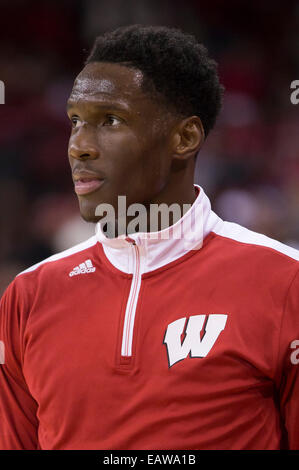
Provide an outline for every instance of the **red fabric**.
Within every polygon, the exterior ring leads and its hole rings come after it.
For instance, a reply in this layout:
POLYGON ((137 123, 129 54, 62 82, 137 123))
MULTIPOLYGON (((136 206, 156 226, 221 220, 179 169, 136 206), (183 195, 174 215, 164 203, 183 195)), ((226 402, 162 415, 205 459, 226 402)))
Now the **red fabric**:
POLYGON ((5 364, 0 366, 0 449, 264 449, 299 448, 298 365, 291 363, 291 342, 299 338, 299 288, 298 261, 269 248, 237 242, 211 233, 202 248, 153 272, 143 275, 136 313, 133 337, 133 356, 121 359, 121 343, 124 317, 132 276, 119 271, 108 263, 100 243, 54 262, 47 262, 32 271, 21 274, 11 283, 1 300, 0 323, 0 339, 5 343, 5 364), (212 314, 227 314, 226 325, 206 357, 187 357, 169 367, 166 346, 163 342, 167 326, 179 318, 212 314), (68 272, 87 259, 91 260, 96 271, 70 277, 68 272))

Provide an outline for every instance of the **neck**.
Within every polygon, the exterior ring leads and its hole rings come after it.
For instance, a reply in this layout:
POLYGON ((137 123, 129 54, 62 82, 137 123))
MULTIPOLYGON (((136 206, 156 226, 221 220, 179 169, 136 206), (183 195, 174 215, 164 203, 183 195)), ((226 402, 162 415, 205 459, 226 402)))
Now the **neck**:
POLYGON ((190 171, 179 171, 172 173, 170 179, 161 191, 151 199, 150 204, 166 204, 169 206, 172 204, 178 204, 182 208, 184 204, 188 204, 192 205, 195 200, 197 195, 196 191, 194 187, 194 171, 190 164, 190 171))
POLYGON ((160 231, 176 223, 190 208, 198 195, 193 183, 194 173, 194 167, 184 171, 179 171, 172 173, 170 179, 162 190, 149 201, 145 202, 133 211, 133 215, 128 215, 128 208, 126 208, 126 213, 121 219, 119 216, 117 221, 112 221, 102 226, 104 232, 108 238, 113 238, 124 234, 129 235, 138 232, 155 232, 160 231))

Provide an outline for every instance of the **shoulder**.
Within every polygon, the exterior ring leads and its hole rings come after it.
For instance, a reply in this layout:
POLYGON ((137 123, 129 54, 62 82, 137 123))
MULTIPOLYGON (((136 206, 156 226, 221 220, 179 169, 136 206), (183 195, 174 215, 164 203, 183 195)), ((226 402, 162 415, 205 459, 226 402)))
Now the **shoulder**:
POLYGON ((236 223, 222 221, 213 229, 214 237, 214 246, 213 255, 222 267, 222 271, 228 273, 232 276, 242 280, 246 286, 252 286, 258 291, 276 291, 284 296, 299 270, 299 251, 289 246, 263 234, 248 229, 236 223))
POLYGON ((60 271, 71 270, 74 268, 76 263, 82 262, 91 255, 94 248, 97 243, 96 235, 70 248, 55 254, 29 267, 21 272, 16 276, 15 280, 21 279, 29 281, 29 278, 36 278, 36 276, 45 275, 59 274, 60 271))
POLYGON ((97 241, 96 236, 92 236, 87 240, 61 252, 55 254, 35 264, 19 273, 8 286, 4 292, 1 300, 10 308, 20 306, 25 310, 31 305, 34 299, 47 296, 65 292, 65 289, 69 288, 68 282, 71 278, 72 274, 83 267, 88 270, 87 262, 92 264, 96 258, 95 251, 97 247, 97 241))
POLYGON ((215 234, 219 236, 223 243, 229 244, 233 251, 233 246, 251 255, 255 255, 257 257, 270 257, 274 262, 285 261, 298 266, 299 258, 299 250, 289 246, 263 234, 250 230, 236 223, 222 221, 222 223, 218 224, 215 230, 213 230, 215 234))
POLYGON ((32 308, 36 303, 40 306, 47 306, 50 301, 56 302, 57 296, 64 296, 69 291, 70 287, 69 283, 72 278, 73 273, 77 274, 83 267, 86 271, 89 269, 96 270, 90 267, 96 258, 95 253, 97 246, 97 240, 95 235, 87 240, 59 253, 55 254, 28 268, 18 274, 8 286, 1 297, 0 306, 0 328, 2 321, 7 322, 10 318, 17 324, 25 325, 32 308))

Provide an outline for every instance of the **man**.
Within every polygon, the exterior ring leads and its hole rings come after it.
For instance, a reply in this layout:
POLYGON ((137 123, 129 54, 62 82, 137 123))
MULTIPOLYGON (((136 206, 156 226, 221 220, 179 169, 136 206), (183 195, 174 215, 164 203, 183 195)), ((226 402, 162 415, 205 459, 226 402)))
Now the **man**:
POLYGON ((5 349, 5 359, 0 371, 0 448, 6 449, 299 449, 298 357, 299 331, 299 252, 279 242, 235 224, 222 221, 212 210, 203 189, 193 184, 195 158, 220 109, 222 90, 218 80, 215 63, 208 58, 206 50, 191 37, 173 29, 133 25, 98 37, 85 66, 76 79, 68 103, 68 115, 72 124, 68 154, 82 218, 97 223, 95 237, 49 258, 19 274, 7 289, 1 301, 0 338, 5 349), (157 233, 150 229, 151 206, 164 203, 168 207, 173 204, 192 207, 179 218, 173 217, 170 228, 159 222, 157 233), (129 230, 119 210, 119 196, 126 196, 126 208, 137 203, 146 209, 146 230, 129 230), (113 208, 116 217, 104 218, 102 206, 113 208), (173 235, 186 221, 191 223, 180 238, 173 235))

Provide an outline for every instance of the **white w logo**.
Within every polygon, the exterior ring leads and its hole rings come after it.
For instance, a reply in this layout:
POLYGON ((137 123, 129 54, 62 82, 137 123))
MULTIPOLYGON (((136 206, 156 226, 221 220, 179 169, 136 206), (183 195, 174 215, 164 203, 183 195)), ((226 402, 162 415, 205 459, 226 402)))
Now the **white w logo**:
POLYGON ((197 315, 189 317, 185 331, 185 337, 182 343, 181 340, 181 336, 183 333, 186 318, 181 318, 169 324, 166 331, 163 343, 167 345, 169 367, 186 358, 190 352, 190 358, 201 357, 205 357, 210 351, 219 335, 224 328, 227 320, 227 315, 221 314, 212 314, 210 315, 197 315), (203 336, 200 335, 203 328, 203 336))

